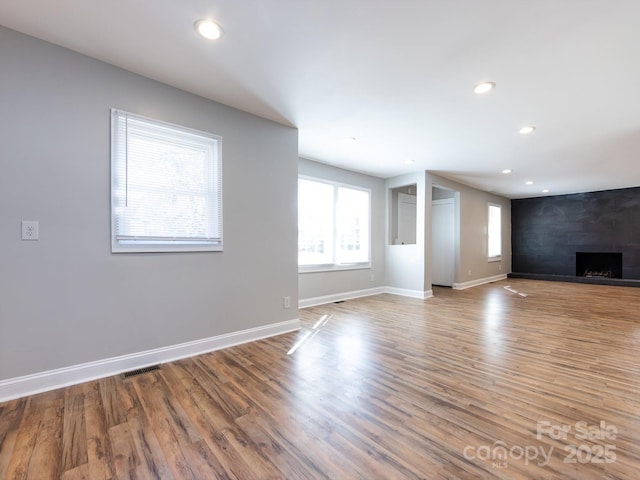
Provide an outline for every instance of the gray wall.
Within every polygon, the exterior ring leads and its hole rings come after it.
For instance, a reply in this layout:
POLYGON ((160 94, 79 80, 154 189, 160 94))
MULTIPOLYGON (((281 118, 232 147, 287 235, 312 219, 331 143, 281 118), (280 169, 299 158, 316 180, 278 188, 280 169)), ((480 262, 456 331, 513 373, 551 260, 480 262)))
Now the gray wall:
POLYGON ((186 93, 64 49, 0 27, 0 321, 0 380, 219 335, 297 318, 297 308, 283 309, 283 296, 291 296, 291 305, 297 305, 297 131, 186 93), (110 111, 112 107, 221 135, 223 139, 224 217, 224 253, 158 254, 110 254, 110 175, 109 171, 110 111), (20 223, 22 219, 40 221, 40 241, 20 241, 20 223))
MULTIPOLYGON (((511 272, 511 200, 503 197, 479 190, 448 179, 428 171, 427 176, 427 187, 428 203, 427 212, 429 231, 426 237, 430 240, 426 259, 431 257, 430 241, 431 237, 430 224, 432 187, 442 187, 452 191, 459 192, 458 211, 459 225, 459 256, 456 263, 455 282, 459 284, 511 272), (498 262, 488 262, 487 255, 487 236, 488 206, 489 202, 501 205, 502 209, 502 260, 498 262)), ((427 282, 431 284, 430 271, 429 269, 427 282)))
POLYGON ((454 199, 455 197, 455 192, 451 190, 446 190, 441 188, 435 187, 433 187, 432 192, 432 200, 454 199))
POLYGON ((307 299, 384 286, 385 268, 385 195, 384 180, 376 177, 366 175, 301 158, 298 164, 299 174, 371 189, 372 215, 371 230, 372 252, 372 269, 347 270, 327 272, 311 272, 299 274, 299 298, 307 299))

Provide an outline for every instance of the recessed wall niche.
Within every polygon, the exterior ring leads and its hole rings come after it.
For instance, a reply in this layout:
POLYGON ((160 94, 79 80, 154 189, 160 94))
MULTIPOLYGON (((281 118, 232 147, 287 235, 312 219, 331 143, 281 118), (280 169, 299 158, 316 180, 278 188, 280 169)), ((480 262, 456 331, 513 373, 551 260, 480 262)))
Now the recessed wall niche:
POLYGON ((393 245, 409 245, 416 244, 417 202, 417 184, 413 184, 390 189, 391 202, 390 217, 390 234, 389 243, 393 245))

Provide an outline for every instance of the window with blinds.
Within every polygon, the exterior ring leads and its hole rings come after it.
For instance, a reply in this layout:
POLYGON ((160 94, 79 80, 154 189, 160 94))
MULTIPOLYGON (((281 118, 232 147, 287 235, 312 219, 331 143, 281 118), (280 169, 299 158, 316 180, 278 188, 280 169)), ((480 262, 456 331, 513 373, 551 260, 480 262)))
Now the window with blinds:
POLYGON ((222 251, 222 178, 221 137, 216 135, 158 121, 113 109, 111 121, 111 139, 112 252, 222 251))
POLYGON ((370 234, 371 213, 370 212, 371 194, 370 190, 318 179, 300 177, 298 183, 298 258, 299 272, 354 268, 369 268, 371 263, 370 234))
POLYGON ((501 239, 502 235, 501 216, 501 206, 499 205, 490 203, 488 206, 488 239, 487 243, 488 247, 488 256, 489 260, 497 260, 501 259, 502 249, 502 243, 501 239))

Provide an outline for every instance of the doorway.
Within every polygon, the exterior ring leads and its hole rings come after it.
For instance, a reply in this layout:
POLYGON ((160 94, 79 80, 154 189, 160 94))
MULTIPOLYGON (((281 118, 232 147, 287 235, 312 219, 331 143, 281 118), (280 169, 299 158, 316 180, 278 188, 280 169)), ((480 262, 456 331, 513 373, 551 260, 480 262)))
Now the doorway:
POLYGON ((432 215, 432 252, 431 265, 432 283, 433 285, 453 287, 455 280, 456 234, 456 227, 455 202, 456 192, 434 187, 433 186, 432 215))

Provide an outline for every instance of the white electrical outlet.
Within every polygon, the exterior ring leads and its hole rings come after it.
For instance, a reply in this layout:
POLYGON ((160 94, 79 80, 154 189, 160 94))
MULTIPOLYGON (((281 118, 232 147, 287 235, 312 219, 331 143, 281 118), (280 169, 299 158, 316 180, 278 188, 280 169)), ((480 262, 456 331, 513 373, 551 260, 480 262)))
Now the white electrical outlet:
POLYGON ((22 240, 39 240, 39 221, 22 221, 21 225, 22 227, 22 240))
POLYGON ((286 308, 290 308, 291 304, 291 300, 290 296, 285 296, 283 299, 283 307, 286 308))

